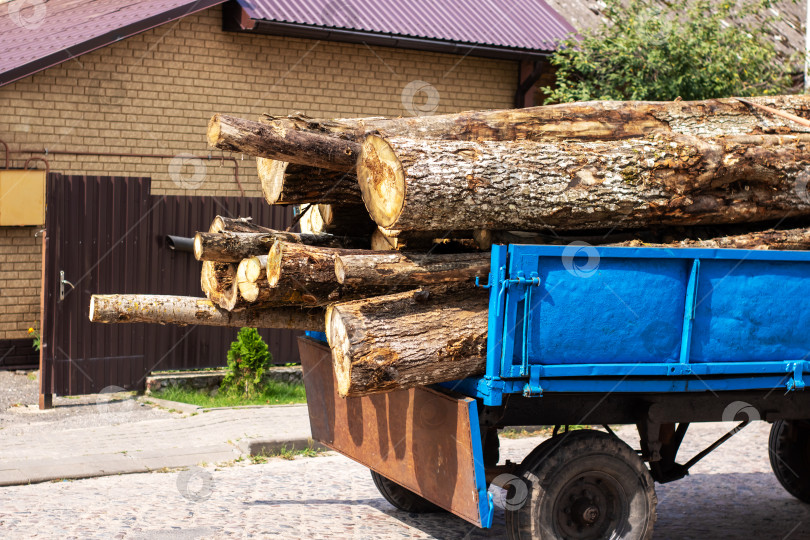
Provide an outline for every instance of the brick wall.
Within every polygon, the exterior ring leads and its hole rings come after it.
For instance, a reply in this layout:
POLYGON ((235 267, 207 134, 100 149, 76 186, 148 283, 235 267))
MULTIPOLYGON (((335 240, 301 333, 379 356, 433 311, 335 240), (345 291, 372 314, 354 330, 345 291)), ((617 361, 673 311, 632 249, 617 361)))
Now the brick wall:
POLYGON ((37 227, 0 227, 0 339, 12 339, 26 337, 28 328, 38 323, 40 306, 41 260, 41 238, 34 236, 41 229, 37 227))
MULTIPOLYGON (((150 176, 155 194, 203 195, 238 194, 231 162, 186 160, 183 155, 222 155, 206 147, 205 135, 208 119, 215 112, 254 117, 264 112, 281 115, 297 110, 316 117, 408 116, 421 111, 443 113, 471 109, 511 107, 517 79, 517 62, 321 41, 222 32, 220 6, 127 39, 0 88, 0 137, 15 150, 45 148, 56 151, 157 153, 179 156, 173 159, 48 155, 52 170, 66 174, 150 176), (423 86, 420 80, 430 85, 411 102, 406 89, 423 86)), ((38 307, 38 281, 11 289, 0 288, 2 302, 38 307)), ((253 160, 237 155, 241 180, 247 196, 261 195, 253 160)), ((19 323, 0 318, 0 336, 17 337, 36 320, 34 309, 19 323)), ((28 263, 37 263, 32 271, 39 276, 39 243, 32 233, 22 236, 28 263)), ((13 154, 12 166, 21 167, 30 154, 13 154)), ((0 242, 18 232, 3 230, 0 242)))

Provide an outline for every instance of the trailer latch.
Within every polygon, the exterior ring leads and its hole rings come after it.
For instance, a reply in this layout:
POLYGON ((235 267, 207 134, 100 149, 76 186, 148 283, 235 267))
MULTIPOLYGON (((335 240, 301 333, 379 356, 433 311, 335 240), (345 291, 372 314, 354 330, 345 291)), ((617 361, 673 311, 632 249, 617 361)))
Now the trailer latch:
POLYGON ((803 362, 794 362, 787 366, 787 371, 793 371, 792 378, 787 381, 787 391, 802 390, 805 388, 805 383, 803 379, 803 362))

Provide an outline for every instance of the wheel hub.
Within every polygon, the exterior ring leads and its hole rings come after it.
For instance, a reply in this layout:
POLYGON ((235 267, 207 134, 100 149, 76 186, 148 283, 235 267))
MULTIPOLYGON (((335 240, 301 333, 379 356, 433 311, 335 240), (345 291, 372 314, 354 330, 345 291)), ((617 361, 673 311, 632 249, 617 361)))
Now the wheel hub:
POLYGON ((592 524, 596 522, 598 518, 600 513, 598 508, 594 506, 589 506, 583 513, 582 518, 583 522, 588 524, 592 524))
POLYGON ((621 488, 614 480, 598 472, 580 475, 563 488, 557 500, 555 515, 556 528, 562 538, 581 540, 595 540, 601 538, 615 527, 620 517, 623 497, 621 488))

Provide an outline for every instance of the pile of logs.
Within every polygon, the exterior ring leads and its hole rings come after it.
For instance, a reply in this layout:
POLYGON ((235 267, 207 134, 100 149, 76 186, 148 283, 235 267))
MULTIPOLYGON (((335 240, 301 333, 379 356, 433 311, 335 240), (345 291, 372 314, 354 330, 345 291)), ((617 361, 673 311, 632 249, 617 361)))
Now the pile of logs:
POLYGON ((90 318, 100 322, 146 322, 287 328, 327 332, 341 396, 355 396, 465 378, 482 373, 485 367, 488 295, 473 283, 489 275, 489 250, 493 243, 567 244, 577 240, 595 245, 783 249, 809 249, 810 237, 810 96, 786 96, 697 102, 588 102, 516 110, 473 112, 425 117, 318 120, 299 115, 250 120, 217 114, 210 121, 207 136, 212 147, 255 156, 263 194, 268 204, 297 206, 300 233, 267 229, 246 218, 217 217, 207 231, 196 234, 193 254, 202 262, 201 285, 206 298, 160 297, 140 295, 93 296, 90 318))

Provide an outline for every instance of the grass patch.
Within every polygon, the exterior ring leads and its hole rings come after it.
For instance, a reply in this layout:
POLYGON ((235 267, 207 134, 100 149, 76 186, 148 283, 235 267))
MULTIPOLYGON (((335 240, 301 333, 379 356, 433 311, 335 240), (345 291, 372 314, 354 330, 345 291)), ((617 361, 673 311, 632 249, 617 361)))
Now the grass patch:
POLYGON ((279 458, 287 460, 292 460, 298 457, 316 457, 327 451, 320 448, 313 448, 312 446, 302 449, 287 449, 286 446, 282 446, 281 448, 268 454, 264 453, 250 457, 252 463, 257 464, 267 463, 270 458, 279 458))
POLYGON ((171 387, 152 394, 155 398, 191 404, 206 408, 217 407, 227 407, 251 405, 268 405, 285 404, 306 403, 304 384, 294 384, 272 381, 268 381, 265 387, 261 393, 251 398, 240 396, 221 394, 212 397, 208 392, 203 391, 183 389, 178 387, 171 387))

